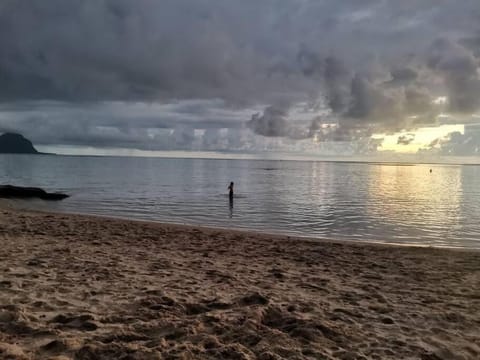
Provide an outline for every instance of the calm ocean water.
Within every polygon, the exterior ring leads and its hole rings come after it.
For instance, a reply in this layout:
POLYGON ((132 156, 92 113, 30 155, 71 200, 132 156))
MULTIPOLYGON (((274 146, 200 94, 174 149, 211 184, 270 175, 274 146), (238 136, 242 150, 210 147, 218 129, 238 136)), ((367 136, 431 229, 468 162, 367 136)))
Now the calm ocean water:
POLYGON ((480 166, 424 165, 395 165, 284 161, 90 157, 0 155, 0 183, 42 187, 52 191, 64 191, 72 195, 70 199, 54 203, 47 203, 39 200, 15 202, 17 205, 58 211, 93 214, 169 222, 252 229, 312 237, 470 248, 480 248, 480 166), (227 186, 231 180, 235 182, 236 195, 231 207, 227 194, 227 186))

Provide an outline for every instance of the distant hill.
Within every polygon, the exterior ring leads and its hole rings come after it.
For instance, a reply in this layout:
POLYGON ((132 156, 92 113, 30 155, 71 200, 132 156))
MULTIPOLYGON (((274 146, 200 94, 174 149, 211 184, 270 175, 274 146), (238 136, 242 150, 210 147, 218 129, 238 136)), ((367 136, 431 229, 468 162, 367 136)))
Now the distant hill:
POLYGON ((5 133, 0 136, 0 153, 13 154, 40 154, 34 147, 31 141, 19 134, 13 133, 5 133))

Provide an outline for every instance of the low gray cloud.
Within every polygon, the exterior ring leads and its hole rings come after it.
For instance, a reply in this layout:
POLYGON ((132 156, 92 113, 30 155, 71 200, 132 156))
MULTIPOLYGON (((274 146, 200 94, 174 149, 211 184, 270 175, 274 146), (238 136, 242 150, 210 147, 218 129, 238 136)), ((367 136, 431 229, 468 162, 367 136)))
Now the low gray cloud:
POLYGON ((480 124, 470 124, 465 126, 465 131, 462 133, 457 131, 449 134, 441 138, 438 138, 431 142, 428 148, 420 151, 423 154, 432 154, 446 156, 480 156, 480 124))
POLYGON ((264 136, 271 137, 285 137, 290 134, 289 130, 289 125, 287 120, 288 112, 288 108, 270 106, 264 110, 263 114, 257 113, 252 116, 251 120, 247 122, 247 126, 251 129, 257 134, 264 136))
POLYGON ((0 105, 0 132, 20 132, 32 140, 35 144, 44 145, 54 144, 105 147, 125 147, 146 150, 190 149, 188 138, 191 132, 197 130, 229 128, 235 130, 243 127, 243 119, 250 111, 234 111, 228 108, 220 101, 184 101, 176 103, 162 104, 142 103, 128 104, 121 102, 71 104, 62 102, 22 103, 0 105))

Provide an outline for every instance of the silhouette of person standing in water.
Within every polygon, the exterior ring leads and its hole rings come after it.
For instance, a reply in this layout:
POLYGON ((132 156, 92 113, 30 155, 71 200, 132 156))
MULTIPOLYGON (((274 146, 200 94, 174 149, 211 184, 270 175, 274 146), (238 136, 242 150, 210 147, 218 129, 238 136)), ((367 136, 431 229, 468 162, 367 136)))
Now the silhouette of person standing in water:
POLYGON ((234 182, 231 182, 229 186, 228 185, 229 194, 229 198, 231 202, 233 200, 234 190, 234 182))
POLYGON ((233 202, 234 188, 234 184, 232 181, 228 187, 229 193, 229 202, 230 218, 234 217, 233 216, 233 202))

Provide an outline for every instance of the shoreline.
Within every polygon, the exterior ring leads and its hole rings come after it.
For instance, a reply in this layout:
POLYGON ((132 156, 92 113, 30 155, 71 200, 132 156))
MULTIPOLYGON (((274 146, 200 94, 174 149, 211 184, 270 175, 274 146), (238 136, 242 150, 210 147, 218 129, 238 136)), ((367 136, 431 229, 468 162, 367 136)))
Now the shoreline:
POLYGON ((125 221, 129 222, 151 224, 156 224, 160 226, 175 226, 188 228, 197 228, 209 231, 229 231, 241 233, 248 233, 279 238, 284 238, 289 241, 303 241, 316 242, 356 244, 361 245, 373 246, 425 248, 453 251, 480 252, 480 248, 473 248, 454 246, 438 246, 416 243, 406 243, 390 242, 379 240, 361 240, 334 238, 325 238, 315 237, 293 233, 282 233, 281 231, 256 229, 237 227, 226 227, 210 225, 204 225, 192 223, 185 223, 170 221, 160 221, 128 217, 77 212, 59 211, 52 211, 45 209, 38 209, 27 207, 21 207, 13 205, 4 205, 5 199, 0 199, 0 211, 4 210, 55 215, 64 215, 86 217, 97 219, 125 221))
POLYGON ((60 360, 117 359, 127 355, 129 359, 395 359, 477 359, 480 355, 480 258, 478 251, 310 239, 241 231, 81 215, 10 209, 0 206, 0 358, 60 360))

